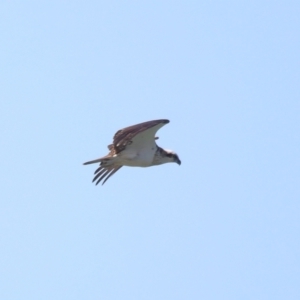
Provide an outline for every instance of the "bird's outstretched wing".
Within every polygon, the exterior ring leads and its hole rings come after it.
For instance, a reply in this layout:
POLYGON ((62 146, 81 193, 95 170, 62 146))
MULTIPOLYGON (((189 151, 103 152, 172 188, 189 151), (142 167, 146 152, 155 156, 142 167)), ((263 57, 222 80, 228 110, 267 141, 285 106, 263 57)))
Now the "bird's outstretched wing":
POLYGON ((117 155, 119 153, 129 146, 136 149, 150 147, 154 144, 155 146, 155 139, 157 139, 155 136, 156 132, 163 126, 170 121, 165 119, 159 119, 161 120, 156 120, 145 122, 131 126, 127 127, 116 132, 113 139, 113 144, 108 146, 111 151, 112 147, 117 155))

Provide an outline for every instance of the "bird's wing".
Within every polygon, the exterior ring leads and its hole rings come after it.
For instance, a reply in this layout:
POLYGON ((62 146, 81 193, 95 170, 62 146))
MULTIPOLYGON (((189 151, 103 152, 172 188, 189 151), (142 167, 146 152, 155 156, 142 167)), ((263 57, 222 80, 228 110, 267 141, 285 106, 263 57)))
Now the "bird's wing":
MULTIPOLYGON (((137 149, 135 150, 156 146, 155 139, 155 135, 158 130, 170 121, 162 118, 161 120, 155 120, 142 123, 127 127, 116 132, 113 139, 113 143, 113 147, 116 153, 117 154, 125 149, 132 148, 137 149)), ((112 145, 109 145, 111 151, 112 145)))

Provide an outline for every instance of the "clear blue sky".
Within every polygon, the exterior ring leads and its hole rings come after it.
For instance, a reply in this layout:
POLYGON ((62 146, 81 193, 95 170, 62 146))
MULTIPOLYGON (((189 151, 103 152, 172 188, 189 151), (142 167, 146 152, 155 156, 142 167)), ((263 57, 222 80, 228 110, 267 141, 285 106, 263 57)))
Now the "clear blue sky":
POLYGON ((161 300, 169 299, 300 300, 300 31, 300 2, 295 1, 3 1, 0 5, 1 146, 0 298, 4 300, 116 299, 161 300), (95 187, 91 182, 96 165, 82 166, 83 162, 105 155, 114 133, 120 128, 141 122, 161 118, 170 119, 170 123, 159 131, 158 145, 176 151, 182 162, 181 166, 171 164, 150 168, 123 168, 103 185, 95 187))

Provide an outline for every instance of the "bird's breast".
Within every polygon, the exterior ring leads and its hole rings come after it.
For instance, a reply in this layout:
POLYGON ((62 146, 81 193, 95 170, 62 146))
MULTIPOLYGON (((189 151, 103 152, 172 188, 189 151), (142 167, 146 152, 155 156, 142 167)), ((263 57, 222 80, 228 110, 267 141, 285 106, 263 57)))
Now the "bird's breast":
POLYGON ((122 156, 122 161, 124 165, 129 166, 134 166, 145 167, 150 166, 152 165, 155 153, 155 150, 151 148, 149 149, 141 149, 138 151, 123 151, 122 156))

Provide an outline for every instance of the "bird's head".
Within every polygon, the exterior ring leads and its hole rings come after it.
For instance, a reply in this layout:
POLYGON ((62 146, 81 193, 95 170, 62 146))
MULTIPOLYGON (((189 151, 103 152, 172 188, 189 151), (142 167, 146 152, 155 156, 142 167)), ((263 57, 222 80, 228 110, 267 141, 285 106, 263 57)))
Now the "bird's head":
POLYGON ((174 162, 178 164, 179 165, 181 165, 181 162, 177 154, 174 152, 173 151, 164 149, 165 151, 165 157, 168 161, 169 162, 174 162))

